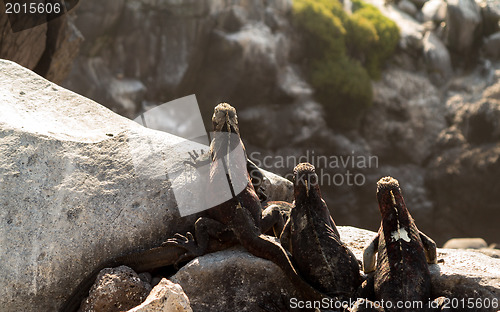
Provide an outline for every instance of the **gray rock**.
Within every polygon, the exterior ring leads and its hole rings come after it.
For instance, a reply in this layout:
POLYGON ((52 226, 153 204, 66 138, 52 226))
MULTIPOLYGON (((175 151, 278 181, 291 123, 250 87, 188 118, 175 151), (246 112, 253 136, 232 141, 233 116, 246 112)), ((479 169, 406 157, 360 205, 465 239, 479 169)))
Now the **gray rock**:
MULTIPOLYGON (((198 174, 185 166, 183 161, 191 160, 187 151, 200 150, 203 146, 166 133, 147 129, 130 120, 115 114, 97 103, 62 88, 12 62, 0 60, 0 92, 1 96, 0 133, 0 196, 2 204, 0 215, 0 243, 2 247, 0 279, 0 305, 3 311, 55 311, 82 279, 102 263, 112 258, 137 250, 156 246, 176 232, 186 232, 194 223, 196 215, 180 218, 178 208, 182 198, 175 199, 173 185, 178 185, 184 198, 183 207, 195 211, 201 207, 200 193, 191 193, 191 186, 200 181, 198 174)), ((290 198, 290 194, 277 187, 283 199, 290 198)), ((270 198, 278 199, 270 188, 267 192, 270 198)), ((271 184, 280 179, 271 176, 271 184)))
POLYGON ((427 32, 423 40, 423 52, 424 58, 426 62, 428 71, 431 77, 436 84, 440 85, 444 84, 453 72, 450 55, 446 47, 438 37, 432 32, 427 32))
POLYGON ((471 144, 478 145, 482 144, 495 143, 499 142, 500 138, 500 101, 491 99, 483 99, 477 102, 467 105, 459 109, 455 117, 456 124, 457 124, 467 141, 471 144))
POLYGON ((163 278, 158 285, 154 287, 149 295, 142 304, 126 312, 193 312, 188 298, 179 284, 176 284, 167 279, 163 278))
POLYGON ((262 309, 260 305, 272 306, 281 303, 283 293, 287 298, 297 297, 297 293, 291 283, 285 276, 277 265, 267 260, 253 256, 241 248, 236 248, 206 255, 193 260, 176 273, 171 279, 175 283, 180 284, 189 298, 193 311, 258 311, 262 309))
POLYGON ((466 307, 461 311, 494 311, 499 308, 491 305, 492 300, 500 300, 500 282, 498 273, 500 268, 500 259, 496 259, 483 254, 479 252, 464 250, 438 249, 438 259, 443 259, 445 263, 441 264, 430 265, 430 269, 432 281, 433 297, 437 297, 444 296, 450 298, 464 299, 471 298, 480 298, 483 303, 488 302, 491 308, 481 307, 478 305, 471 309, 466 307))
POLYGON ((272 109, 263 105, 256 106, 245 110, 238 114, 241 125, 254 135, 245 138, 249 143, 270 149, 286 147, 306 142, 310 143, 316 140, 320 140, 318 133, 326 127, 326 123, 323 109, 320 104, 312 100, 306 101, 299 101, 290 105, 277 106, 272 109), (275 121, 280 120, 280 122, 275 121))
POLYGON ((446 16, 447 6, 446 2, 442 0, 428 0, 423 6, 421 11, 422 13, 422 17, 424 22, 428 22, 431 21, 437 24, 441 23, 441 22, 445 21, 446 16))
POLYGON ((469 53, 480 43, 481 37, 481 21, 482 23, 481 10, 474 0, 448 0, 446 22, 447 27, 445 37, 446 35, 445 44, 453 51, 466 56, 469 53))
MULTIPOLYGON (((84 1, 80 3, 77 9, 77 13, 78 17, 76 23, 78 28, 85 38, 86 41, 94 41, 107 35, 103 34, 109 34, 119 21, 121 12, 125 9, 125 0, 115 0, 101 3, 101 9, 100 14, 95 14, 95 9, 94 4, 90 1, 84 1)), ((102 46, 103 42, 99 44, 101 46, 94 46, 92 50, 87 42, 82 45, 82 53, 94 53, 103 48, 102 46)))
POLYGON ((289 202, 293 202, 294 198, 293 191, 293 183, 286 179, 284 179, 280 176, 270 172, 263 170, 264 176, 264 180, 262 186, 264 189, 270 200, 275 200, 279 199, 283 201, 289 202))
POLYGON ((484 248, 488 247, 488 246, 485 240, 481 238, 455 238, 447 241, 443 246, 443 248, 448 249, 477 249, 484 248))
POLYGON ((131 268, 124 266, 119 267, 103 269, 97 277, 96 281, 90 290, 89 297, 85 299, 80 307, 79 312, 97 312, 101 311, 116 312, 127 310, 136 306, 145 300, 151 290, 151 285, 142 281, 137 274, 131 268))
POLYGON ((486 55, 487 56, 496 59, 500 59, 500 32, 497 32, 484 39, 483 48, 486 55))
POLYGON ((490 248, 482 248, 477 251, 481 252, 481 253, 493 258, 500 259, 500 250, 497 250, 499 249, 488 247, 490 248))
POLYGON ((401 0, 397 5, 400 10, 410 15, 411 16, 415 17, 418 11, 418 10, 415 4, 412 2, 408 0, 401 0))

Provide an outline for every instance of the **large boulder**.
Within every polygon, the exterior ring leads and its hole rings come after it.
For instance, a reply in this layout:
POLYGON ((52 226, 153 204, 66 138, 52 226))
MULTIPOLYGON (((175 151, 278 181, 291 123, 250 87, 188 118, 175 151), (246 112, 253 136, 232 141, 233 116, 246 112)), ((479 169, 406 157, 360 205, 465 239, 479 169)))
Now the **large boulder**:
MULTIPOLYGON (((0 182, 1 219, 0 236, 2 270, 0 274, 0 305, 3 311, 55 311, 80 281, 103 262, 128 252, 154 247, 177 232, 184 232, 193 226, 195 214, 180 218, 180 206, 195 212, 201 205, 200 193, 191 193, 192 185, 200 181, 199 175, 185 166, 184 161, 190 161, 189 152, 207 147, 170 134, 145 128, 130 120, 117 115, 103 106, 58 86, 12 62, 0 60, 0 182)), ((291 198, 290 183, 271 175, 269 181, 279 182, 285 190, 276 187, 266 190, 270 198, 279 199, 291 198), (273 195, 274 191, 281 193, 280 198, 273 195)))
POLYGON ((264 306, 282 305, 282 295, 286 298, 297 298, 298 292, 276 264, 270 261, 256 257, 239 247, 239 248, 227 250, 202 256, 192 261, 171 277, 172 281, 181 285, 189 299, 193 311, 259 311, 264 306))

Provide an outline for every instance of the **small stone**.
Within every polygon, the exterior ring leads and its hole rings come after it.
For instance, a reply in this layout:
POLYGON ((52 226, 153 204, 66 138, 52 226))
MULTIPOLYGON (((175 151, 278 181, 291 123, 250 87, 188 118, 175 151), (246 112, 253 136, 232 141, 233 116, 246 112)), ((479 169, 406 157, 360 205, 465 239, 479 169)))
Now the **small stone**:
POLYGON ((430 0, 426 2, 422 8, 422 17, 424 22, 432 21, 433 22, 437 24, 438 24, 444 21, 446 17, 446 7, 447 9, 446 3, 442 0, 430 0))
POLYGON ((89 297, 84 300, 78 312, 97 312, 101 311, 112 312, 117 312, 127 310, 136 306, 145 300, 151 289, 151 285, 142 281, 137 274, 131 268, 124 266, 119 267, 103 269, 99 274, 89 293, 89 297))
POLYGON ((448 240, 443 246, 443 248, 448 249, 474 249, 487 248, 488 246, 485 240, 481 238, 455 238, 448 240))
POLYGON ((418 10, 414 3, 408 0, 401 0, 397 5, 400 10, 410 15, 411 16, 415 17, 418 11, 418 10))
POLYGON ((433 32, 429 32, 424 36, 423 43, 423 52, 426 63, 430 74, 435 76, 435 79, 438 84, 444 83, 451 75, 453 72, 450 55, 447 48, 437 36, 433 32))
POLYGON ((162 312, 166 311, 171 312, 193 312, 189 300, 187 296, 180 285, 173 282, 165 278, 163 278, 158 285, 155 286, 144 302, 140 305, 128 311, 129 312, 162 312))

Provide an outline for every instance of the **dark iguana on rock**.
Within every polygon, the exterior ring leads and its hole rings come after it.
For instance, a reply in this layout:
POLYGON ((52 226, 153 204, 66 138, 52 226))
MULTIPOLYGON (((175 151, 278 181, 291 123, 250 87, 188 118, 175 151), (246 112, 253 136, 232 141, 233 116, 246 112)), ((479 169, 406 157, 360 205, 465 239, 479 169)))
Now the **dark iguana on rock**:
MULTIPOLYGON (((363 268, 366 273, 374 271, 374 290, 377 301, 391 302, 394 308, 397 302, 422 302, 422 308, 426 308, 431 296, 431 278, 428 263, 433 264, 437 263, 436 252, 436 245, 434 241, 418 230, 406 206, 397 180, 391 177, 384 177, 377 182, 377 197, 382 220, 378 234, 364 251, 363 258, 363 268), (375 253, 379 253, 376 260, 375 253)), ((409 309, 390 309, 386 303, 385 311, 415 311, 414 307, 409 309)))
POLYGON ((210 177, 206 194, 209 202, 215 202, 222 197, 222 183, 226 178, 233 198, 206 210, 207 217, 200 217, 195 224, 195 240, 189 232, 186 238, 179 234, 165 243, 181 247, 186 249, 186 253, 181 259, 187 259, 204 254, 209 241, 209 237, 213 237, 219 240, 235 240, 251 253, 256 256, 272 261, 280 267, 297 288, 308 300, 321 300, 325 296, 318 292, 300 277, 282 246, 271 237, 263 234, 266 230, 263 224, 262 209, 261 203, 255 191, 246 168, 247 164, 246 153, 239 135, 238 123, 235 109, 227 103, 222 103, 215 108, 212 120, 215 132, 210 149, 211 154, 210 177), (235 150, 240 147, 243 151, 243 155, 227 157, 235 150), (242 187, 241 183, 245 184, 242 191, 238 193, 234 190, 242 187))
POLYGON ((290 251, 297 269, 303 278, 322 293, 343 300, 347 300, 354 296, 362 282, 358 261, 354 255, 340 239, 338 231, 325 202, 322 198, 314 166, 308 163, 301 163, 294 168, 294 194, 295 200, 291 213, 280 238, 283 246, 290 251))

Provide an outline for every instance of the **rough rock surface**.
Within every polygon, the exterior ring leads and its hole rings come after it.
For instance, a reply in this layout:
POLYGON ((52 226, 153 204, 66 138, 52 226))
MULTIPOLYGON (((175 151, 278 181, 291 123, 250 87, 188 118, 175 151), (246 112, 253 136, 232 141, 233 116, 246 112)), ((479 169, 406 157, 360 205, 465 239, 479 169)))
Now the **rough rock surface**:
POLYGON ((483 92, 483 96, 478 100, 462 98, 451 98, 447 104, 450 111, 451 126, 443 130, 440 134, 435 148, 436 152, 429 158, 426 183, 432 192, 431 196, 439 208, 436 217, 441 220, 439 227, 444 231, 455 231, 457 227, 461 231, 454 236, 483 237, 487 240, 497 239, 496 230, 497 226, 498 204, 500 200, 500 193, 492 191, 500 187, 498 177, 500 173, 500 126, 498 122, 500 118, 500 102, 498 95, 500 80, 483 92))
POLYGON ((128 267, 124 266, 119 267, 103 269, 97 277, 96 281, 92 287, 89 294, 80 307, 79 312, 97 312, 101 311, 112 312, 117 312, 127 310, 136 306, 145 300, 151 290, 151 284, 141 280, 137 273, 128 267))
MULTIPOLYGON (((198 175, 186 169, 182 161, 191 160, 187 151, 200 149, 200 145, 166 133, 150 130, 112 112, 99 104, 62 88, 12 62, 0 60, 0 178, 0 221, 1 268, 0 275, 0 305, 3 311, 55 311, 82 279, 102 262, 135 250, 156 246, 176 232, 186 232, 194 223, 195 215, 180 218, 172 184, 176 183, 183 190, 197 181, 198 175)), ((186 201, 193 208, 197 208, 199 194, 186 201)), ((285 198, 289 198, 291 194, 281 190, 285 198)), ((290 192, 289 183, 281 183, 290 192)), ((269 190, 270 198, 279 199, 269 190)))
POLYGON ((375 83, 374 92, 374 107, 366 114, 362 123, 361 130, 364 136, 372 150, 373 154, 378 156, 382 161, 421 163, 429 154, 430 148, 434 142, 435 138, 446 125, 444 117, 445 108, 441 101, 441 97, 437 88, 433 86, 425 76, 394 68, 385 71, 381 80, 375 83))
POLYGON ((240 247, 202 256, 193 260, 171 277, 172 281, 181 285, 188 297, 194 311, 261 311, 260 305, 280 305, 282 296, 289 297, 296 297, 297 293, 291 283, 282 272, 279 267, 270 261, 255 257, 240 247))
POLYGON ((39 74, 56 83, 61 83, 69 73, 73 61, 77 55, 83 38, 78 30, 73 23, 73 16, 66 14, 48 22, 22 31, 14 32, 11 29, 8 17, 2 4, 2 10, 0 10, 0 29, 2 30, 0 34, 0 59, 6 59, 11 60, 27 68, 34 70, 39 74))
POLYGON ((215 1, 201 0, 152 2, 135 0, 129 1, 113 1, 108 10, 101 7, 100 2, 95 0, 82 3, 78 10, 79 18, 76 22, 87 42, 83 49, 65 86, 100 102, 129 117, 135 117, 142 104, 149 103, 159 104, 194 92, 198 96, 203 113, 210 112, 213 102, 224 100, 238 107, 243 105, 248 106, 258 102, 286 97, 283 91, 279 92, 278 77, 284 73, 290 40, 284 33, 290 30, 290 25, 286 17, 290 12, 291 0, 263 1, 258 0, 244 1, 215 1), (110 84, 120 84, 123 79, 143 85, 148 92, 128 90, 136 96, 135 107, 130 107, 124 100, 111 94, 110 84))
MULTIPOLYGON (((487 299, 490 303, 494 300, 500 301, 500 259, 491 257, 481 253, 468 250, 438 249, 438 259, 444 259, 444 264, 430 265, 433 291, 433 297, 437 297, 444 296, 448 298, 466 299, 470 298, 479 299, 484 303, 487 299)), ((466 306, 455 310, 459 311, 497 311, 499 306, 487 308, 478 305, 473 308, 466 306)))
MULTIPOLYGON (((259 309, 259 304, 279 303, 281 294, 285 294, 285 301, 295 291, 278 267, 269 261, 257 258, 241 249, 232 249, 203 256, 192 261, 175 274, 171 279, 182 286, 190 300, 194 311, 255 311, 259 309)), ((460 250, 438 249, 438 259, 444 259, 444 263, 430 265, 433 287, 433 297, 446 296, 450 298, 465 298, 500 299, 500 259, 496 259, 477 252, 460 250)), ((342 240, 353 252, 361 261, 363 249, 375 235, 375 232, 349 227, 339 226, 338 228, 342 240)))
POLYGON ((176 284, 165 278, 163 278, 152 290, 150 294, 142 304, 128 311, 129 312, 193 312, 188 298, 179 284, 176 284))

